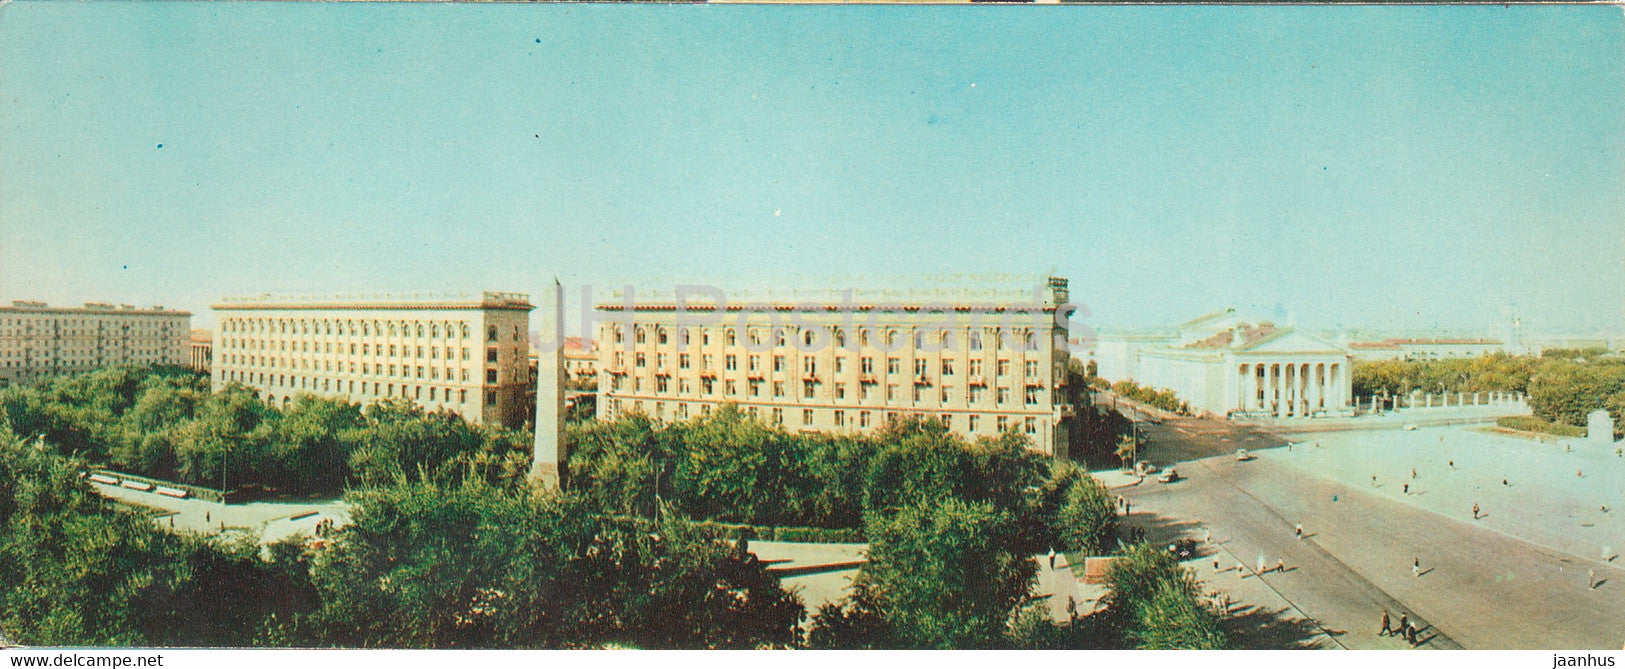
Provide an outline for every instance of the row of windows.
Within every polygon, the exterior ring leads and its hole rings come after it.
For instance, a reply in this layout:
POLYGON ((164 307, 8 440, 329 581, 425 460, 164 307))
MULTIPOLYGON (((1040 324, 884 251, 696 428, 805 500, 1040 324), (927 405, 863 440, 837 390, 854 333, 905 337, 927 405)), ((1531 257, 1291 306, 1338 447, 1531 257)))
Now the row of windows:
MULTIPOLYGON (((1023 389, 1023 404, 1033 406, 1042 403, 1044 388, 1037 386, 1028 386, 1023 389)), ((965 389, 966 401, 972 404, 983 403, 990 395, 985 387, 971 386, 965 389)), ((1013 388, 996 386, 991 394, 996 404, 1002 406, 1012 403, 1013 388)), ((761 398, 767 384, 761 380, 751 379, 744 384, 746 397, 761 398)), ((802 381, 800 395, 801 399, 815 399, 823 383, 813 381, 802 381)), ((699 383, 700 395, 716 397, 719 386, 714 378, 700 378, 699 383)), ((928 386, 912 385, 911 401, 916 403, 929 401, 933 394, 928 386)), ((955 402, 956 389, 948 385, 936 388, 936 400, 945 404, 955 402)), ((673 385, 667 377, 656 377, 652 385, 653 392, 662 394, 673 393, 673 385)), ((740 384, 731 379, 725 379, 720 386, 723 396, 740 397, 740 384)), ((871 384, 857 384, 855 397, 859 401, 869 401, 878 395, 871 391, 871 384)), ((886 384, 883 399, 888 402, 897 402, 902 395, 899 384, 886 384)), ((847 400, 852 394, 845 383, 834 383, 831 391, 835 400, 847 400)), ((680 378, 675 385, 675 393, 679 395, 693 395, 693 387, 689 379, 680 378)), ((785 381, 773 381, 770 387, 773 398, 787 398, 785 381)), ((608 389, 612 392, 621 391, 625 385, 621 377, 615 376, 609 379, 608 389)), ((633 377, 630 390, 635 393, 644 391, 644 379, 633 377)))
MULTIPOLYGON (((354 362, 335 364, 331 361, 291 360, 281 358, 227 354, 221 364, 269 368, 292 368, 354 374, 358 373, 358 364, 354 362)), ((439 366, 388 365, 359 362, 359 374, 437 380, 441 378, 439 366)), ((469 380, 469 369, 448 367, 444 367, 444 378, 449 381, 458 378, 465 382, 469 380)), ((487 383, 497 383, 498 369, 486 369, 487 383)))
MULTIPOLYGON (((999 349, 1012 348, 1018 341, 1022 350, 1037 349, 1038 333, 1030 328, 957 328, 922 326, 907 328, 912 333, 914 348, 925 348, 928 342, 941 349, 955 349, 962 340, 970 350, 982 350, 984 337, 999 349)), ((831 345, 842 349, 849 344, 843 328, 816 326, 803 328, 792 327, 752 327, 745 330, 749 346, 761 346, 765 335, 770 334, 776 347, 785 347, 788 330, 791 336, 798 334, 802 347, 819 347, 831 345)), ((674 340, 680 346, 689 346, 692 340, 687 327, 677 327, 673 337, 664 326, 634 326, 634 344, 649 343, 649 329, 653 329, 653 340, 656 345, 666 345, 674 340)), ((879 338, 888 349, 897 346, 902 328, 887 327, 879 329, 879 338)), ((876 329, 861 326, 857 331, 857 345, 870 346, 876 329)), ((738 346, 737 330, 733 328, 725 328, 721 338, 725 346, 738 346)), ((610 324, 612 341, 616 343, 625 343, 625 325, 610 324)), ((699 338, 700 346, 711 346, 712 336, 710 329, 702 329, 699 338)))
MULTIPOLYGON (((265 350, 328 354, 353 355, 372 356, 383 356, 392 357, 439 359, 443 349, 445 360, 452 360, 460 349, 462 361, 471 359, 469 347, 436 346, 378 345, 339 342, 336 348, 333 342, 279 341, 224 339, 221 346, 225 350, 265 350)), ((496 362, 499 349, 490 346, 487 350, 487 361, 496 362)), ((514 354, 520 354, 517 347, 514 354)))
MULTIPOLYGON (((819 409, 805 408, 800 411, 801 427, 815 426, 825 410, 832 412, 831 419, 836 427, 850 427, 867 428, 875 426, 875 412, 819 409)), ((986 426, 982 416, 973 414, 961 416, 945 412, 935 418, 951 431, 962 424, 969 433, 978 432, 986 426)), ((1020 420, 1021 431, 1028 435, 1037 435, 1039 425, 1037 417, 1027 416, 1020 420)), ((996 432, 1003 433, 1013 428, 1012 416, 995 416, 992 426, 996 432)), ((690 418, 690 403, 680 402, 673 407, 673 417, 678 420, 690 418)), ((770 423, 783 426, 785 412, 783 407, 771 407, 769 413, 770 423)), ((667 402, 652 402, 654 410, 652 418, 665 419, 667 402)), ((886 411, 883 418, 889 425, 901 419, 900 412, 886 411)), ((761 419, 760 407, 750 406, 745 409, 750 418, 761 419)), ((631 403, 631 411, 642 414, 645 410, 643 401, 636 400, 631 403)), ((622 400, 616 399, 611 401, 611 410, 619 414, 624 408, 622 400)), ((699 407, 699 416, 709 415, 712 405, 701 403, 699 407)), ((918 417, 926 417, 922 414, 912 414, 918 417)))
MULTIPOLYGON (((360 381, 358 394, 357 381, 352 380, 242 372, 231 372, 226 375, 228 380, 249 384, 266 385, 315 392, 357 394, 368 396, 395 397, 398 388, 400 397, 423 400, 426 392, 428 401, 451 402, 455 391, 458 403, 467 403, 468 389, 441 388, 434 386, 415 385, 360 381)), ((487 403, 496 403, 498 392, 489 389, 486 393, 487 403)))
MULTIPOLYGON (((380 335, 438 339, 469 339, 471 331, 468 322, 443 321, 426 323, 419 321, 401 320, 310 319, 229 318, 222 321, 221 327, 224 332, 294 335, 311 335, 365 336, 380 335)), ((487 341, 494 342, 499 340, 499 327, 491 324, 487 329, 487 341)), ((523 336, 520 325, 512 325, 511 330, 511 341, 520 341, 523 336)))
MULTIPOLYGON (((874 356, 862 356, 858 361, 860 374, 870 375, 875 373, 874 356)), ((802 358, 802 374, 816 375, 818 371, 818 359, 811 356, 802 358)), ((958 362, 952 359, 941 359, 938 366, 941 376, 953 376, 958 362)), ((967 373, 972 376, 980 376, 983 372, 983 360, 973 359, 966 362, 967 373)), ((927 375, 931 367, 928 359, 914 359, 914 375, 927 375)), ((1039 360, 1024 361, 1023 371, 1027 377, 1039 376, 1039 360)), ((887 357, 886 374, 900 374, 901 357, 887 357)), ((1011 360, 997 360, 995 365, 996 375, 1001 377, 1010 375, 1011 360)), ((729 354, 724 356, 724 371, 737 371, 739 355, 729 354)), ((775 354, 772 358, 772 372, 783 372, 786 368, 786 356, 775 354)), ((700 369, 705 372, 714 368, 714 355, 702 354, 700 358, 700 369)), ((834 374, 845 373, 847 357, 835 357, 832 362, 834 374)), ((760 371, 762 359, 760 355, 747 356, 748 371, 760 371)), ((691 354, 677 354, 678 369, 684 370, 691 369, 691 354)), ((669 354, 658 352, 655 356, 655 367, 668 370, 669 354)), ((647 367, 647 353, 634 353, 634 365, 639 368, 647 367)), ((616 352, 613 359, 615 368, 624 366, 624 352, 616 352)))

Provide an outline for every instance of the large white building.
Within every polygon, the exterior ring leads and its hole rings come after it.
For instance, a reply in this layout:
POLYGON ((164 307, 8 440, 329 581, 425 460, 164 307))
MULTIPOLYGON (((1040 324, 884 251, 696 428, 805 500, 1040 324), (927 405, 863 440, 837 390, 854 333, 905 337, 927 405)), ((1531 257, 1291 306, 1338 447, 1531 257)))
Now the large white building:
POLYGON ((530 413, 528 351, 529 314, 533 307, 525 294, 486 291, 480 294, 428 298, 411 296, 364 299, 274 299, 268 296, 226 299, 213 307, 220 317, 213 348, 212 385, 216 391, 232 382, 251 387, 266 401, 283 407, 298 393, 338 397, 361 403, 392 397, 407 398, 430 410, 449 410, 471 421, 520 426, 530 413))
POLYGON ((1200 317, 1170 330, 1100 334, 1097 356, 1100 377, 1113 381, 1132 380, 1141 385, 1172 390, 1195 411, 1222 416, 1255 416, 1298 417, 1352 414, 1352 353, 1347 349, 1294 328, 1277 326, 1271 322, 1242 323, 1232 309, 1200 317))
POLYGON ((188 358, 187 344, 191 314, 185 311, 167 310, 160 306, 143 309, 134 306, 91 302, 81 307, 52 307, 44 302, 17 299, 8 307, 0 307, 0 386, 24 382, 46 375, 81 372, 114 365, 186 365, 188 358))
POLYGON ((965 302, 942 305, 940 312, 922 304, 774 304, 745 309, 729 306, 720 311, 691 306, 685 322, 673 303, 600 304, 597 412, 603 418, 636 411, 658 419, 679 420, 704 414, 723 404, 735 404, 752 416, 793 430, 872 431, 905 417, 934 418, 967 437, 994 436, 1012 430, 1028 436, 1037 452, 1064 456, 1067 446, 1063 417, 1071 410, 1062 394, 1068 358, 1065 318, 1058 323, 1054 312, 1067 301, 1067 280, 1052 277, 1042 303, 983 306, 965 302))

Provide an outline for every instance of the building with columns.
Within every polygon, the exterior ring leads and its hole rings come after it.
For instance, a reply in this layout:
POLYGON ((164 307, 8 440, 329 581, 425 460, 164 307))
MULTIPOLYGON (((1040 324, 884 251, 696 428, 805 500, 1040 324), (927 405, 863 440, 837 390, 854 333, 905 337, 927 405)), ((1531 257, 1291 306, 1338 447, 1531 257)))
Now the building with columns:
POLYGON ((1067 303, 1067 280, 1051 277, 1041 303, 1026 293, 1022 302, 1001 304, 961 302, 928 305, 865 300, 841 304, 782 303, 722 308, 689 305, 681 315, 673 303, 607 303, 599 305, 597 413, 602 419, 636 411, 658 420, 680 420, 709 413, 722 404, 734 404, 755 418, 796 431, 867 432, 907 417, 936 418, 954 432, 973 438, 1015 431, 1028 437, 1034 451, 1064 457, 1068 442, 1063 417, 1072 411, 1063 392, 1068 358, 1066 320, 1056 318, 1057 307, 1067 303))
POLYGON ((246 297, 229 298, 213 306, 219 318, 213 349, 212 387, 216 392, 232 382, 251 387, 264 400, 283 407, 299 394, 338 397, 361 403, 388 398, 406 398, 430 410, 452 411, 469 421, 521 426, 535 407, 528 357, 529 315, 533 307, 525 293, 487 292, 468 295, 428 296, 377 296, 363 299, 246 297))
POLYGON ((150 308, 95 302, 84 303, 83 307, 53 307, 44 302, 16 299, 9 307, 0 307, 0 387, 55 374, 76 373, 116 365, 184 365, 187 361, 187 342, 191 314, 185 311, 167 310, 158 305, 150 308))
POLYGON ((1171 390, 1197 412, 1230 417, 1303 417, 1352 415, 1352 354, 1349 350, 1294 328, 1278 326, 1269 322, 1243 323, 1231 309, 1197 318, 1168 331, 1101 335, 1101 351, 1112 350, 1112 356, 1101 358, 1099 375, 1111 381, 1130 379, 1142 385, 1171 390))

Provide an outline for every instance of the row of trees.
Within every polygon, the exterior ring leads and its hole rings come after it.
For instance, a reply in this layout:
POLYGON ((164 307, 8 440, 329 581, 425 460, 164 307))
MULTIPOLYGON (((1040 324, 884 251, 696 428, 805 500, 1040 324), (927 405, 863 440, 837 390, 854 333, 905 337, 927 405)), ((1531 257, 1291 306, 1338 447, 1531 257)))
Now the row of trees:
POLYGON ((1158 389, 1148 386, 1143 386, 1131 380, 1126 379, 1109 384, 1109 388, 1118 395, 1168 412, 1189 412, 1189 405, 1182 400, 1170 389, 1158 389))
POLYGON ((938 501, 951 498, 986 506, 1014 522, 1026 550, 1042 552, 1050 546, 1093 552, 1110 545, 1115 519, 1105 487, 1075 468, 1029 450, 1027 438, 1015 433, 969 441, 933 420, 906 420, 869 434, 792 433, 757 421, 731 405, 690 421, 662 425, 637 414, 570 425, 565 438, 572 448, 568 469, 570 487, 603 510, 626 515, 649 515, 659 499, 693 518, 758 525, 839 528, 865 527, 872 513, 890 513, 925 500, 938 501))
POLYGON ((35 384, 0 389, 0 411, 20 435, 44 435, 47 443, 93 464, 179 482, 212 487, 254 485, 288 494, 338 496, 347 485, 389 480, 397 474, 449 466, 476 466, 496 478, 520 476, 528 467, 531 439, 522 431, 470 424, 453 413, 428 413, 405 399, 386 400, 363 408, 340 400, 301 396, 283 410, 264 404, 251 390, 235 384, 211 395, 206 378, 178 369, 111 368, 79 375, 51 377, 35 384))
POLYGON ((1433 393, 1514 392, 1527 394, 1532 414, 1545 421, 1566 426, 1583 426, 1589 413, 1599 408, 1606 408, 1615 419, 1617 438, 1625 433, 1625 358, 1605 355, 1596 350, 1553 350, 1540 357, 1499 354, 1474 358, 1461 358, 1425 361, 1377 361, 1356 363, 1352 380, 1356 396, 1404 395, 1414 390, 1433 393))

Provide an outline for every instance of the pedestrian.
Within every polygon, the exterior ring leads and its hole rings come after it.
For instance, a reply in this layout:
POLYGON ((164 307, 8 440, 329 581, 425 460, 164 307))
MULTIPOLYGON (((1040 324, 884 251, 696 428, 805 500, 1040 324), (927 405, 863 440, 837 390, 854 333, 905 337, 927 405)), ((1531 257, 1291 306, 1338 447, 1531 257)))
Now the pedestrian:
POLYGON ((1211 543, 1211 528, 1204 528, 1203 543, 1211 543))
POLYGON ((1475 503, 1472 508, 1472 516, 1474 520, 1478 520, 1480 513, 1480 509, 1479 504, 1475 503))
POLYGON ((1284 565, 1284 558, 1278 558, 1276 569, 1277 573, 1284 573, 1285 570, 1284 565))
POLYGON ((1407 494, 1408 494, 1408 489, 1409 485, 1408 483, 1404 483, 1403 485, 1402 483, 1402 493, 1407 494))
POLYGON ((1413 646, 1418 645, 1419 635, 1414 622, 1408 624, 1405 631, 1406 640, 1413 646))
POLYGON ((1583 470, 1577 470, 1577 477, 1583 477, 1583 470))
POLYGON ((1413 576, 1419 577, 1421 572, 1420 567, 1419 557, 1413 561, 1413 576))
POLYGON ((212 522, 210 513, 211 512, 207 511, 206 512, 205 518, 206 522, 212 522))
POLYGON ((1509 483, 1507 479, 1503 478, 1502 482, 1503 486, 1509 486, 1509 483))
POLYGON ((1373 475, 1371 478, 1372 487, 1377 487, 1377 476, 1373 475))
POLYGON ((1454 464, 1453 459, 1448 461, 1448 466, 1453 469, 1456 468, 1454 464))
POLYGON ((1049 567, 1052 571, 1055 569, 1056 553, 1053 546, 1050 546, 1048 554, 1049 567))
POLYGON ((1245 565, 1238 560, 1237 564, 1236 569, 1241 578, 1245 578, 1246 574, 1247 574, 1246 570, 1245 565))
POLYGON ((1131 516, 1131 510, 1132 506, 1131 502, 1125 500, 1124 507, 1124 512, 1125 516, 1131 516))
POLYGON ((1397 636, 1402 634, 1409 625, 1408 613, 1402 612, 1397 625, 1394 630, 1393 635, 1397 636))
POLYGON ((1390 615, 1387 609, 1382 610, 1381 623, 1381 629, 1378 636, 1387 636, 1390 631, 1390 615))
POLYGON ((1301 523, 1295 525, 1295 538, 1299 540, 1303 539, 1303 529, 1301 523))
POLYGON ((1417 478, 1417 474, 1416 470, 1413 466, 1410 471, 1411 475, 1412 480, 1413 479, 1417 478))
POLYGON ((1219 559, 1215 558, 1213 562, 1213 567, 1216 573, 1220 571, 1220 563, 1219 559))
POLYGON ((172 514, 169 518, 169 526, 172 528, 176 527, 175 526, 174 517, 172 514))

